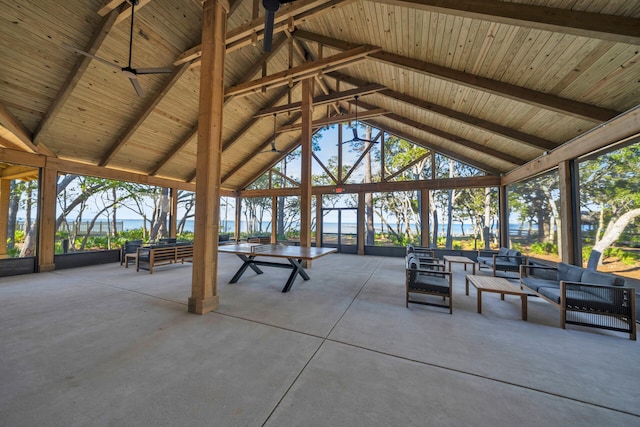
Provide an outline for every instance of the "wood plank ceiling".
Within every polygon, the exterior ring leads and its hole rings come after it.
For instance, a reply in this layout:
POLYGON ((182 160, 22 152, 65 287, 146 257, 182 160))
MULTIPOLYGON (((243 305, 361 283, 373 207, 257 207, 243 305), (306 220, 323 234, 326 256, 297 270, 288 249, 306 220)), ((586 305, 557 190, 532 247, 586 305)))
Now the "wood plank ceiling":
MULTIPOLYGON (((640 103, 640 2, 624 0, 405 0, 299 0, 283 6, 277 14, 272 53, 262 53, 263 9, 258 0, 232 0, 227 27, 222 188, 240 191, 283 155, 255 154, 269 148, 275 111, 279 128, 289 126, 278 138, 279 149, 294 150, 299 143, 300 79, 316 78, 314 120, 324 124, 347 119, 353 94, 360 93, 362 118, 372 125, 497 175, 508 172, 640 103)), ((130 5, 122 0, 0 0, 0 146, 7 148, 186 182, 195 180, 200 55, 201 3, 195 0, 141 0, 134 15, 133 67, 172 67, 173 73, 138 77, 145 96, 138 97, 128 79, 117 70, 61 47, 64 43, 126 66, 129 50, 130 5)))

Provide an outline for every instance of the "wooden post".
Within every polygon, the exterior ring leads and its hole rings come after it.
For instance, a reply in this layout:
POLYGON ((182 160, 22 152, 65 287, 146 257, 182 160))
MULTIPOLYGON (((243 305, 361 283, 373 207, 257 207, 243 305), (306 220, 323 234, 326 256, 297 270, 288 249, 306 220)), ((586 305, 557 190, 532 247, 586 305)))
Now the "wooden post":
POLYGON ((219 300, 217 289, 218 244, 220 209, 220 192, 224 87, 224 67, 226 47, 226 24, 229 5, 226 0, 206 0, 203 4, 202 47, 199 106, 196 187, 196 197, 194 253, 192 275, 192 294, 188 301, 188 311, 192 313, 204 314, 218 308, 219 300))
POLYGON ((421 204, 420 208, 421 228, 421 246, 428 247, 430 243, 430 227, 429 214, 430 210, 429 189, 420 189, 420 198, 421 204))
POLYGON ((500 247, 509 247, 510 240, 509 237, 509 222, 508 201, 506 187, 505 185, 499 185, 499 214, 500 236, 500 247))
POLYGON ((178 192, 179 190, 176 188, 170 188, 170 201, 171 205, 170 207, 169 230, 169 236, 173 238, 177 238, 177 226, 178 192))
POLYGON ((7 258, 7 240, 8 218, 10 198, 10 189, 11 179, 1 179, 0 182, 0 259, 7 258))
POLYGON ((271 239, 271 243, 277 243, 277 223, 278 219, 277 210, 278 205, 277 204, 277 196, 272 196, 272 226, 271 239))
POLYGON ((242 215, 241 217, 242 207, 242 200, 240 197, 236 197, 235 216, 235 231, 234 229, 235 238, 236 242, 239 242, 240 238, 241 226, 241 221, 242 215))
POLYGON ((301 108, 302 114, 302 130, 301 143, 302 147, 301 170, 301 183, 300 187, 301 191, 300 202, 300 247, 310 247, 311 205, 312 187, 311 178, 312 144, 313 98, 313 78, 309 78, 302 81, 302 104, 301 108))
POLYGON ((365 237, 366 232, 365 221, 365 192, 359 192, 358 195, 357 221, 357 255, 364 255, 365 237))
POLYGON ((56 210, 57 184, 58 172, 56 168, 46 167, 41 170, 41 179, 39 191, 39 204, 38 233, 38 247, 37 251, 38 267, 39 272, 55 271, 54 255, 55 251, 55 224, 56 210))
POLYGON ((582 260, 576 258, 576 253, 575 248, 577 244, 576 239, 580 237, 576 233, 575 226, 578 222, 573 220, 579 215, 579 209, 576 213, 576 205, 573 201, 575 196, 574 191, 572 165, 572 161, 564 161, 558 164, 560 199, 560 224, 558 224, 559 229, 558 243, 560 255, 562 262, 569 264, 574 264, 582 260))
POLYGON ((321 247, 322 245, 321 239, 322 235, 322 194, 317 194, 316 197, 316 237, 315 241, 316 247, 321 247))

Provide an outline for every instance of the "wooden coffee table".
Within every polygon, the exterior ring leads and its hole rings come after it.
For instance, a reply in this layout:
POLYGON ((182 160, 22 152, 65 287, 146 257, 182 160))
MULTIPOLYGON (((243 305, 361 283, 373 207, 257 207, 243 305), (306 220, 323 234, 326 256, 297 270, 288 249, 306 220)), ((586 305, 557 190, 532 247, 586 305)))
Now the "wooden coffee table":
POLYGON ((521 296, 521 301, 522 319, 527 321, 527 293, 522 290, 511 283, 507 279, 489 276, 466 275, 466 295, 469 295, 469 282, 477 288, 477 309, 478 313, 481 313, 482 298, 482 292, 500 293, 501 299, 504 300, 504 294, 521 296))
POLYGON ((473 268, 473 274, 475 275, 476 271, 475 264, 476 266, 475 262, 467 257, 461 256, 454 256, 444 255, 443 259, 445 263, 449 262, 449 270, 451 273, 451 264, 454 263, 460 263, 464 264, 464 269, 466 272, 467 268, 467 264, 471 264, 473 268))

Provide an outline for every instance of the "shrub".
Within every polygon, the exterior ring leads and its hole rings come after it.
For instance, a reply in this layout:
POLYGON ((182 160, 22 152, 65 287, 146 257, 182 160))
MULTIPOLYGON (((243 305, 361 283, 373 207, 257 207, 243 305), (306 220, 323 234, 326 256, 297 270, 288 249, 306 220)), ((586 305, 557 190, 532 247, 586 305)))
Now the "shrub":
POLYGON ((549 242, 536 242, 531 245, 530 249, 530 253, 544 255, 553 253, 554 254, 558 254, 558 248, 556 244, 549 242))

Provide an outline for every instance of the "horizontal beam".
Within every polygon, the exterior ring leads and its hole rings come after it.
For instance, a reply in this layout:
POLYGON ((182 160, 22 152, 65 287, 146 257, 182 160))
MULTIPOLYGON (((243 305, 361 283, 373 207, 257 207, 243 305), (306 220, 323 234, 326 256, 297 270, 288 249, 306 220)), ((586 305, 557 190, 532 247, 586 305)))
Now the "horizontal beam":
MULTIPOLYGON (((316 129, 325 126, 355 120, 356 116, 355 113, 350 113, 346 114, 338 115, 315 120, 312 123, 312 128, 316 129)), ((358 120, 375 117, 388 114, 390 111, 380 108, 373 108, 368 111, 363 111, 358 113, 358 120)), ((277 130, 277 133, 301 130, 303 124, 299 123, 283 126, 277 130)))
MULTIPOLYGON (((451 178, 427 180, 382 182, 361 184, 346 184, 335 186, 315 186, 311 188, 314 195, 323 194, 336 194, 336 186, 342 190, 341 193, 380 192, 409 191, 425 189, 430 190, 460 189, 475 188, 496 187, 500 185, 500 177, 496 176, 481 176, 477 177, 451 178)), ((300 195, 300 188, 282 188, 280 189, 242 190, 237 192, 237 196, 243 198, 278 196, 293 196, 300 195)))
POLYGON ((379 47, 364 45, 351 49, 347 50, 335 55, 314 61, 308 62, 296 67, 261 78, 234 86, 228 88, 225 92, 225 96, 238 96, 247 95, 265 88, 280 86, 309 77, 321 70, 328 68, 335 69, 346 66, 371 54, 380 51, 379 47))
MULTIPOLYGON (((387 88, 385 86, 377 84, 372 84, 345 91, 332 93, 328 95, 322 95, 314 98, 313 103, 314 107, 353 98, 355 96, 361 96, 377 92, 378 92, 387 88)), ((301 102, 295 102, 285 105, 271 108, 267 108, 259 111, 254 115, 254 118, 263 117, 286 112, 300 110, 301 106, 301 102)))

